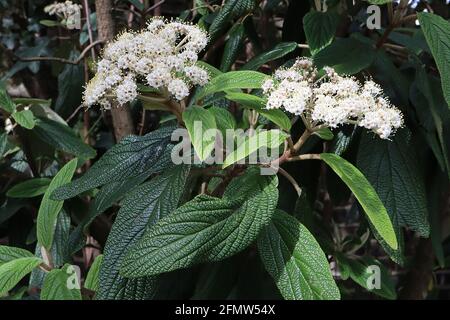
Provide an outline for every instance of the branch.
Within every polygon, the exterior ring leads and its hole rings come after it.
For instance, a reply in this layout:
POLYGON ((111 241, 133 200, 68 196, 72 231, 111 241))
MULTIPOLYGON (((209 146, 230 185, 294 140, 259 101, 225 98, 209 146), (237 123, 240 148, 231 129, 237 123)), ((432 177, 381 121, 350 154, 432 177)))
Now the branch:
POLYGON ((321 160, 320 154, 304 154, 302 155, 296 156, 288 158, 286 161, 291 162, 295 161, 308 160, 321 160))
POLYGON ((292 185, 296 191, 299 198, 301 195, 302 191, 295 179, 286 171, 283 168, 279 167, 278 169, 279 173, 285 177, 292 185))
POLYGON ((98 40, 90 44, 84 49, 76 60, 72 60, 56 57, 22 57, 15 55, 15 57, 21 61, 54 61, 62 63, 76 65, 80 63, 84 58, 86 54, 89 50, 95 46, 104 42, 103 40, 98 40))

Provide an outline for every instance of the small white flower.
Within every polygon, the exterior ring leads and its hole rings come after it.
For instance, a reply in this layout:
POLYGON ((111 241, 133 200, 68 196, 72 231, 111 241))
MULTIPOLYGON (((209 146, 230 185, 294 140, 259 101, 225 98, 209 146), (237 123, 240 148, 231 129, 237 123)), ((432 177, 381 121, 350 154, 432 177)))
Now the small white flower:
POLYGON ((44 7, 44 11, 50 15, 56 15, 60 21, 65 26, 70 29, 74 28, 79 21, 80 17, 81 11, 82 6, 78 4, 75 4, 71 1, 67 1, 63 2, 55 2, 52 4, 44 7))
POLYGON ((132 102, 137 96, 137 86, 134 79, 130 76, 127 76, 123 81, 122 83, 117 86, 116 91, 117 101, 118 101, 120 105, 122 105, 128 102, 132 102))
POLYGON ((380 86, 372 81, 366 81, 364 85, 352 77, 339 76, 333 68, 324 67, 325 76, 317 80, 318 73, 310 59, 302 58, 296 61, 291 68, 281 68, 275 72, 273 79, 265 81, 262 87, 263 92, 267 97, 266 109, 283 108, 292 114, 308 116, 315 124, 324 124, 329 127, 334 128, 344 124, 354 124, 373 131, 383 139, 388 139, 399 128, 404 124, 401 112, 391 105, 389 101, 382 96, 383 92, 380 86))
POLYGON ((193 84, 201 85, 202 86, 206 84, 208 82, 209 78, 207 71, 199 67, 195 66, 188 66, 184 68, 184 71, 186 75, 190 80, 193 84))
POLYGON ((169 22, 156 16, 149 23, 147 29, 137 33, 125 32, 118 36, 116 40, 107 45, 103 52, 103 59, 98 62, 96 75, 87 85, 84 96, 84 103, 88 106, 96 104, 107 106, 106 99, 115 99, 121 105, 132 100, 137 97, 137 82, 144 80, 148 86, 157 89, 161 89, 161 93, 168 92, 179 101, 189 95, 190 88, 194 85, 205 85, 209 79, 208 73, 202 68, 195 66, 199 52, 205 48, 208 40, 207 34, 197 26, 177 21, 169 22))
POLYGON ((273 90, 274 86, 274 81, 271 79, 267 79, 262 85, 261 89, 262 89, 264 94, 268 94, 269 93, 273 90))
POLYGON ((159 88, 165 86, 169 85, 168 84, 171 80, 171 74, 169 69, 165 67, 156 67, 152 72, 147 75, 146 79, 149 86, 155 88, 159 88))
POLYGON ((177 100, 181 100, 183 99, 189 95, 189 88, 186 83, 182 80, 178 79, 175 79, 170 82, 168 86, 168 90, 177 100))

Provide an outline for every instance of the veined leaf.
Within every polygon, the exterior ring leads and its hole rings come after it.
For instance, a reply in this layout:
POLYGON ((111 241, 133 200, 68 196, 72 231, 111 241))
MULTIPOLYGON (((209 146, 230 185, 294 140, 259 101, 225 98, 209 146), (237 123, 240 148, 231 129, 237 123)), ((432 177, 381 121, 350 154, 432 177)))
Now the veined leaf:
POLYGON ((141 137, 135 136, 129 136, 123 139, 109 150, 81 177, 75 180, 69 184, 56 190, 52 196, 53 199, 58 200, 68 199, 86 191, 105 184, 123 180, 141 175, 145 173, 149 174, 161 171, 165 166, 166 160, 164 151, 169 143, 173 127, 165 127, 141 137))
POLYGON ((245 158, 255 152, 259 149, 265 147, 269 149, 273 149, 279 147, 286 139, 289 135, 279 130, 266 130, 255 133, 257 134, 245 138, 244 142, 238 146, 236 150, 234 150, 226 157, 222 167, 225 168, 245 158))
POLYGON ((357 73, 370 66, 375 58, 375 49, 368 44, 353 38, 345 38, 343 39, 335 39, 332 43, 315 54, 313 58, 316 65, 319 69, 325 66, 333 67, 338 73, 351 75, 357 73))
POLYGON ((24 110, 13 113, 12 116, 17 123, 22 127, 28 129, 33 129, 35 126, 35 119, 33 114, 31 110, 24 110))
POLYGON ((336 154, 326 153, 322 153, 320 156, 346 184, 353 193, 363 208, 369 220, 380 235, 393 250, 397 249, 398 245, 397 238, 390 218, 384 206, 376 192, 369 182, 359 170, 350 163, 336 154))
POLYGON ((208 158, 214 148, 216 133, 216 124, 214 115, 206 109, 197 106, 193 106, 186 109, 183 113, 183 118, 191 140, 197 155, 201 161, 203 161, 208 158))
POLYGON ((170 214, 177 206, 190 169, 186 166, 176 166, 135 189, 124 200, 108 237, 104 252, 104 257, 100 269, 99 280, 99 289, 97 293, 97 299, 142 299, 151 298, 155 292, 157 281, 156 277, 143 277, 135 279, 125 279, 118 273, 124 258, 127 253, 143 235, 145 230, 156 223, 160 219, 170 214))
POLYGON ((266 63, 280 58, 295 50, 297 47, 297 42, 281 42, 274 47, 268 51, 260 54, 254 57, 243 66, 242 66, 241 70, 257 70, 261 66, 266 63))
POLYGON ((214 19, 209 29, 209 32, 211 40, 214 41, 219 35, 227 26, 231 20, 235 17, 239 17, 250 11, 254 8, 255 4, 255 0, 227 0, 214 19))
POLYGON ((33 131, 39 138, 57 149, 74 155, 81 158, 88 159, 95 157, 96 151, 81 140, 70 127, 54 120, 43 118, 38 118, 36 122, 36 126, 33 131))
POLYGON ((55 176, 52 180, 43 198, 38 212, 37 223, 37 235, 38 243, 48 250, 51 248, 58 215, 63 207, 63 201, 55 200, 50 199, 50 196, 55 189, 70 182, 77 166, 77 159, 75 158, 66 164, 55 176))
POLYGON ((304 28, 306 37, 311 53, 314 54, 331 43, 334 37, 339 21, 339 16, 334 12, 326 12, 310 11, 304 16, 303 21, 304 28))
POLYGON ((233 89, 256 89, 261 87, 263 82, 269 77, 262 73, 255 71, 246 70, 244 71, 232 71, 225 73, 219 75, 211 79, 211 81, 204 87, 202 89, 196 99, 201 99, 206 96, 218 92, 225 91, 233 89))
POLYGON ((341 255, 337 255, 336 258, 339 268, 342 274, 347 274, 354 281, 362 287, 373 293, 378 295, 387 299, 394 299, 397 297, 394 285, 386 268, 377 260, 367 257, 356 260, 350 259, 341 255), (380 286, 379 288, 369 286, 374 284, 372 279, 379 276, 380 286))
POLYGON ((44 194, 48 187, 50 183, 51 179, 47 178, 34 178, 17 184, 10 189, 8 191, 6 195, 12 198, 30 198, 38 196, 44 194))
POLYGON ((28 257, 33 257, 33 254, 27 250, 20 248, 7 246, 5 245, 0 245, 0 265, 19 258, 28 257))
MULTIPOLYGON (((401 227, 407 227, 417 232, 424 237, 429 237, 430 226, 428 222, 427 202, 423 177, 421 175, 418 163, 416 161, 417 157, 411 145, 410 136, 406 130, 401 130, 395 134, 393 141, 383 141, 379 139, 374 139, 371 134, 367 133, 363 134, 361 140, 358 153, 358 166, 372 185, 386 208, 392 222, 398 238, 400 238, 402 231, 401 227)), ((388 248, 385 249, 389 252, 388 248)))
POLYGON ((334 136, 333 132, 328 128, 324 127, 326 128, 322 128, 317 131, 316 130, 313 134, 318 136, 319 137, 324 140, 333 140, 334 136))
MULTIPOLYGON (((71 256, 69 252, 69 247, 71 220, 70 216, 65 212, 64 207, 58 215, 56 226, 53 238, 53 242, 48 254, 54 268, 59 268, 71 261, 71 256)), ((31 273, 30 279, 29 283, 30 287, 42 288, 45 277, 47 273, 39 268, 35 268, 31 273)), ((35 256, 43 259, 41 245, 37 242, 35 250, 35 256)))
POLYGON ((229 32, 229 37, 225 45, 220 66, 220 70, 224 72, 230 70, 236 59, 242 47, 244 38, 245 36, 244 27, 242 23, 237 23, 229 32))
POLYGON ((240 187, 239 193, 233 192, 233 197, 225 196, 221 199, 203 195, 198 196, 173 212, 174 213, 160 220, 153 226, 147 230, 142 238, 127 255, 122 264, 121 275, 132 278, 158 274, 189 267, 194 264, 206 261, 219 261, 231 256, 245 249, 256 239, 260 231, 269 223, 278 200, 277 176, 261 176, 258 168, 254 168, 242 176, 235 179, 232 188, 240 187))
POLYGON ((15 259, 0 265, 0 295, 6 294, 9 290, 13 289, 16 284, 24 277, 43 262, 40 258, 34 257, 24 257, 15 259))
POLYGON ((294 300, 312 300, 316 299, 325 300, 340 299, 340 294, 331 273, 329 264, 324 253, 315 239, 305 226, 292 216, 278 209, 275 213, 271 223, 265 228, 258 240, 258 250, 261 258, 268 272, 274 279, 281 293, 285 299, 294 300))
POLYGON ((224 108, 217 107, 213 106, 207 110, 214 115, 217 128, 222 134, 223 138, 227 137, 226 136, 226 132, 227 128, 232 130, 236 128, 236 121, 234 117, 229 111, 224 108))
POLYGON ((81 300, 80 286, 77 274, 73 266, 71 265, 66 265, 61 269, 54 269, 47 274, 44 281, 40 296, 41 300, 81 300))
POLYGON ((95 292, 98 291, 99 283, 99 273, 101 264, 103 259, 103 255, 98 255, 95 259, 91 266, 84 283, 84 287, 95 292))
POLYGON ((0 86, 0 108, 4 109, 7 112, 11 114, 13 114, 16 110, 16 106, 9 95, 6 91, 6 89, 2 86, 0 86))
POLYGON ((283 130, 290 131, 291 127, 291 121, 283 111, 276 109, 270 109, 272 110, 265 109, 266 104, 266 100, 262 98, 250 94, 242 93, 227 93, 226 98, 230 100, 240 104, 242 107, 252 109, 256 111, 277 125, 283 130))
POLYGON ((418 13, 418 18, 428 44, 435 60, 441 76, 442 89, 449 108, 450 106, 450 29, 450 23, 440 16, 430 13, 420 12, 422 13, 418 13))

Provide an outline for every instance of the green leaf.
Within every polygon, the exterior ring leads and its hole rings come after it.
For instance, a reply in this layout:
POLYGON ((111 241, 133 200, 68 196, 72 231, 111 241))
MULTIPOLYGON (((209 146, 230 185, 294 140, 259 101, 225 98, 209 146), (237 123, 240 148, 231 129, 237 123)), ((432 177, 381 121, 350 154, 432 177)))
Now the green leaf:
POLYGON ((295 50, 297 47, 297 42, 281 42, 274 47, 268 51, 260 54, 254 57, 243 66, 242 65, 241 70, 256 70, 260 67, 266 63, 280 58, 295 50))
POLYGON ((47 27, 54 27, 62 25, 57 21, 53 20, 49 20, 43 19, 45 20, 40 20, 39 23, 47 27))
POLYGON ((392 0, 367 0, 370 4, 381 5, 386 4, 394 1, 392 0))
POLYGON ((74 267, 71 265, 66 265, 61 269, 55 269, 51 271, 46 275, 40 296, 41 300, 82 300, 81 295, 79 283, 74 267))
POLYGON ((442 88, 448 106, 450 107, 450 33, 450 23, 440 16, 430 13, 420 12, 422 13, 418 13, 418 18, 422 29, 433 56, 436 62, 439 72, 441 76, 442 88))
POLYGON ((207 110, 214 115, 217 128, 222 134, 223 138, 227 137, 226 136, 226 130, 228 129, 232 130, 236 128, 236 121, 234 117, 229 111, 224 108, 217 107, 213 106, 207 110))
POLYGON ((224 162, 222 168, 225 168, 239 161, 244 159, 248 156, 255 152, 259 149, 265 147, 271 149, 277 148, 286 140, 289 135, 279 130, 265 130, 256 133, 255 135, 249 137, 245 137, 244 141, 234 150, 226 157, 224 162))
POLYGON ((427 202, 424 182, 413 146, 410 138, 410 134, 405 129, 397 132, 392 142, 379 139, 374 139, 372 134, 366 133, 362 135, 359 148, 357 163, 362 172, 374 188, 386 208, 392 222, 398 238, 400 238, 402 232, 400 227, 406 227, 419 233, 420 237, 429 237, 430 226, 428 222, 427 202))
POLYGON ((6 263, 15 259, 26 257, 33 257, 33 254, 27 250, 21 248, 13 247, 2 245, 0 245, 0 265, 6 263))
POLYGON ((7 149, 8 143, 8 135, 6 133, 2 133, 1 135, 0 133, 0 160, 1 160, 7 149))
POLYGON ((17 184, 10 189, 8 191, 6 195, 13 198, 30 198, 38 196, 44 194, 48 187, 50 183, 51 179, 47 178, 34 178, 17 184))
POLYGON ((255 71, 229 71, 231 72, 224 73, 212 78, 210 82, 204 87, 203 87, 198 96, 197 99, 201 99, 206 96, 218 92, 225 91, 233 89, 241 89, 245 88, 252 89, 256 89, 261 87, 263 82, 269 77, 262 73, 255 71))
POLYGON ((126 196, 122 204, 107 240, 104 252, 104 256, 99 275, 99 289, 97 293, 97 299, 142 299, 151 298, 155 292, 157 279, 153 277, 147 277, 132 279, 123 278, 119 273, 120 266, 125 256, 141 237, 146 229, 153 225, 160 219, 168 215, 177 208, 190 168, 186 166, 177 166, 173 169, 167 170, 161 175, 140 186, 126 196))
POLYGON ((143 175, 133 178, 119 181, 104 185, 96 195, 94 199, 90 205, 88 213, 79 226, 86 231, 90 224, 94 221, 96 217, 102 213, 116 202, 125 196, 127 192, 133 189, 138 185, 145 181, 148 177, 147 175, 143 175))
POLYGON ((12 116, 17 123, 21 126, 27 129, 33 129, 35 126, 35 119, 33 114, 31 110, 24 110, 13 113, 12 116))
POLYGON ((205 69, 212 78, 213 78, 223 73, 222 71, 221 71, 215 67, 203 61, 197 61, 196 64, 197 66, 205 69))
POLYGON ((349 162, 337 155, 329 153, 322 153, 320 156, 346 184, 353 193, 363 208, 368 218, 382 238, 386 241, 389 246, 394 249, 398 249, 398 244, 395 232, 387 211, 373 187, 360 171, 349 162))
POLYGON ((286 131, 290 131, 291 127, 291 121, 283 111, 276 109, 269 110, 265 109, 266 104, 266 100, 262 98, 250 94, 242 93, 227 93, 226 98, 239 104, 243 107, 255 110, 262 115, 277 125, 282 129, 286 131))
POLYGON ((0 266, 0 295, 7 294, 9 290, 13 289, 18 282, 35 268, 41 264, 42 260, 36 257, 22 257, 5 263, 0 266))
POLYGON ((161 171, 165 166, 167 162, 165 155, 165 151, 169 143, 173 127, 164 127, 158 130, 141 137, 135 136, 130 136, 126 137, 110 149, 81 177, 67 185, 57 189, 51 197, 56 200, 64 200, 75 196, 81 193, 99 186, 139 176, 145 173, 149 175, 161 171))
POLYGON ((416 66, 416 77, 414 85, 418 90, 411 92, 415 94, 414 97, 413 104, 416 105, 417 114, 421 120, 422 131, 425 133, 428 143, 440 165, 442 170, 447 172, 448 177, 450 178, 450 165, 447 144, 445 139, 443 118, 447 116, 447 108, 443 110, 445 102, 442 92, 438 88, 439 80, 428 75, 424 66, 420 64, 421 65, 416 66), (421 99, 421 95, 425 98, 424 102, 420 103, 421 99))
POLYGON ((209 157, 214 147, 216 135, 216 124, 214 115, 206 109, 196 106, 192 106, 184 111, 182 116, 189 134, 192 144, 193 145, 197 155, 202 162, 209 157))
POLYGON ((319 130, 314 132, 313 134, 316 135, 322 139, 328 141, 333 140, 334 136, 333 132, 329 129, 329 128, 325 127, 320 129, 319 130))
POLYGON ((230 70, 236 59, 242 47, 245 35, 243 23, 239 23, 233 27, 229 32, 229 37, 225 45, 220 66, 220 70, 224 72, 230 70))
POLYGON ((258 250, 261 258, 266 269, 274 279, 278 288, 285 299, 292 300, 311 300, 316 299, 325 300, 340 299, 340 294, 335 282, 330 271, 330 267, 325 254, 311 233, 296 219, 290 215, 278 209, 275 213, 271 223, 263 230, 258 240, 258 250))
POLYGON ((54 190, 59 187, 70 182, 77 166, 77 159, 75 158, 69 162, 55 175, 43 197, 38 213, 37 222, 37 235, 38 243, 48 250, 51 248, 58 215, 63 207, 63 201, 53 200, 50 197, 54 190))
POLYGON ((310 11, 303 18, 303 24, 306 37, 311 53, 314 54, 330 44, 334 37, 339 21, 339 15, 334 12, 328 11, 326 12, 310 11))
MULTIPOLYGON (((85 85, 84 78, 84 67, 80 64, 76 65, 70 64, 66 64, 58 75, 58 96, 55 102, 55 111, 63 117, 67 117, 82 103, 82 98, 83 86, 85 85)), ((76 60, 81 53, 75 50, 70 53, 69 59, 76 60)))
POLYGON ((90 159, 95 157, 96 151, 88 145, 83 142, 80 137, 78 137, 72 129, 66 125, 50 119, 42 118, 38 118, 36 122, 36 126, 33 131, 40 139, 58 149, 84 159, 90 159))
POLYGON ((348 258, 342 255, 336 255, 336 259, 340 270, 342 274, 348 274, 351 279, 357 283, 357 284, 371 292, 387 299, 396 299, 397 295, 396 294, 395 287, 389 274, 387 268, 375 259, 368 257, 356 260, 348 258), (372 288, 369 286, 374 284, 373 278, 379 276, 380 278, 380 288, 372 288))
POLYGON ((255 0, 227 0, 223 6, 215 17, 209 29, 209 33, 211 41, 215 41, 220 34, 224 31, 232 19, 236 17, 240 17, 254 8, 255 4, 255 0))
POLYGON ((154 275, 188 267, 204 261, 219 261, 231 256, 247 248, 257 237, 260 231, 269 223, 278 200, 277 176, 261 176, 258 168, 253 168, 244 175, 233 180, 222 199, 212 197, 205 195, 198 196, 173 212, 172 214, 160 220, 153 226, 148 229, 140 240, 127 255, 122 263, 121 274, 126 277, 140 277, 148 275, 154 275))
POLYGON ((370 45, 353 38, 346 38, 342 39, 337 39, 314 55, 313 59, 317 67, 320 68, 327 66, 333 67, 338 73, 351 75, 359 72, 371 65, 375 57, 375 49, 370 45))
POLYGON ((144 4, 144 3, 139 0, 128 0, 128 2, 129 2, 140 11, 143 11, 145 9, 144 4))
POLYGON ((94 291, 98 291, 99 283, 99 273, 101 264, 103 260, 104 255, 100 255, 95 258, 95 259, 91 266, 84 283, 84 287, 87 289, 94 291))
MULTIPOLYGON (((69 235, 70 237, 71 220, 70 216, 62 209, 57 218, 56 228, 55 229, 52 246, 48 252, 50 255, 50 259, 54 268, 60 268, 66 263, 71 262, 71 257, 69 252, 70 240, 69 235)), ((36 268, 31 272, 29 287, 42 288, 45 277, 47 273, 39 268, 36 268)), ((41 245, 37 242, 35 250, 35 256, 43 259, 41 245)))
POLYGON ((3 86, 0 86, 0 108, 4 109, 7 112, 11 114, 13 114, 16 110, 16 106, 3 86))

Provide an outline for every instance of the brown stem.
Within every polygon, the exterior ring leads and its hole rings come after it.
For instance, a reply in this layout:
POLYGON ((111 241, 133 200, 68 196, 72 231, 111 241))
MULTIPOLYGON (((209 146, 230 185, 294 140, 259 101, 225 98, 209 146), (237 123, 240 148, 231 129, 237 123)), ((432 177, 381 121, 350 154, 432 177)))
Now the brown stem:
POLYGON ((407 300, 421 300, 425 298, 427 293, 429 284, 432 279, 432 275, 434 259, 434 256, 431 239, 429 238, 423 238, 419 240, 416 250, 414 261, 411 265, 411 268, 408 273, 406 278, 405 285, 400 292, 399 298, 407 300))
MULTIPOLYGON (((111 0, 95 0, 97 19, 98 26, 99 38, 104 41, 110 41, 114 38, 115 34, 115 27, 111 12, 112 8, 111 0)), ((114 131, 116 141, 120 141, 123 137, 134 133, 134 127, 131 115, 129 108, 123 107, 118 107, 113 105, 111 109, 114 131)))
POLYGON ((302 135, 299 139, 295 144, 293 148, 295 152, 298 152, 300 149, 311 135, 311 131, 309 131, 308 129, 304 131, 302 135))
POLYGON ((300 155, 288 158, 287 161, 290 162, 296 161, 309 160, 321 160, 320 154, 302 154, 304 155, 300 155))

